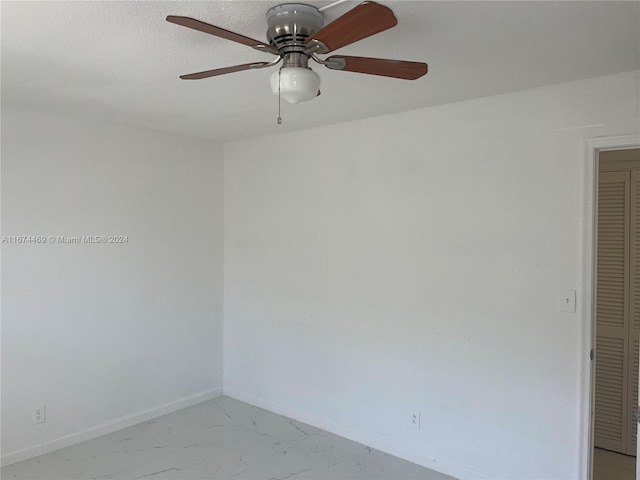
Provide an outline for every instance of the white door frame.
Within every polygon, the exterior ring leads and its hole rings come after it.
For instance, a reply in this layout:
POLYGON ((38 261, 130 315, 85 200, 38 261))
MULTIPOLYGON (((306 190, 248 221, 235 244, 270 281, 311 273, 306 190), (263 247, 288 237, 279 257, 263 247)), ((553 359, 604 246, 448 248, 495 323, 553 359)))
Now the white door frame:
POLYGON ((582 277, 581 300, 582 322, 580 362, 581 366, 580 375, 581 386, 580 419, 580 479, 592 480, 592 456, 594 436, 593 410, 595 399, 594 391, 595 381, 595 371, 591 362, 590 353, 595 344, 595 252, 596 222, 595 222, 598 179, 598 152, 605 150, 616 150, 640 147, 640 134, 589 138, 585 142, 585 157, 583 203, 584 209, 582 242, 581 246, 582 256, 582 277))

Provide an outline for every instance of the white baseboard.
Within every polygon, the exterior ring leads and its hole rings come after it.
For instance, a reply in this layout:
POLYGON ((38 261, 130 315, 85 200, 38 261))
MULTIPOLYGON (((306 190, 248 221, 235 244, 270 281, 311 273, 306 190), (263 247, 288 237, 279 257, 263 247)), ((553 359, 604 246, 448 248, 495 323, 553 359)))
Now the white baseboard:
POLYGON ((5 454, 1 458, 2 467, 41 455, 85 441, 99 437, 175 411, 183 409, 217 397, 222 394, 222 387, 205 391, 146 411, 121 417, 91 428, 30 447, 5 454))
POLYGON ((376 449, 441 473, 452 476, 461 480, 487 480, 492 477, 443 459, 438 459, 424 452, 402 445, 397 444, 377 435, 364 432, 339 424, 319 418, 302 410, 275 403, 249 394, 231 387, 224 387, 223 394, 238 400, 296 420, 356 442, 376 449))

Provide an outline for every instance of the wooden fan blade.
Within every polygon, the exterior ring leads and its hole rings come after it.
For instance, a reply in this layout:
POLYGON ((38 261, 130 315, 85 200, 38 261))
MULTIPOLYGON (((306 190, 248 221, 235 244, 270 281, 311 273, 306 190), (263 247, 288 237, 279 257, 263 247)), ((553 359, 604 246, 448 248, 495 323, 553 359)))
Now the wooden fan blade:
POLYGON ((222 68, 216 69, 185 75, 181 75, 180 78, 186 80, 191 80, 202 79, 221 75, 231 73, 247 70, 254 68, 259 68, 271 65, 267 62, 255 62, 251 63, 245 64, 222 68))
POLYGON ((351 56, 332 56, 326 59, 328 68, 366 74, 377 75, 410 80, 414 80, 423 76, 428 72, 428 67, 427 63, 383 59, 351 56), (343 60, 347 63, 342 68, 332 65, 332 60, 343 60))
POLYGON ((321 29, 306 40, 305 44, 309 47, 313 48, 316 53, 327 53, 358 41, 393 27, 397 24, 397 19, 389 8, 373 2, 364 2, 321 29))
POLYGON ((201 21, 188 17, 170 15, 166 17, 166 21, 179 25, 206 33, 238 43, 249 46, 256 49, 277 55, 277 51, 265 43, 225 29, 211 25, 201 21))

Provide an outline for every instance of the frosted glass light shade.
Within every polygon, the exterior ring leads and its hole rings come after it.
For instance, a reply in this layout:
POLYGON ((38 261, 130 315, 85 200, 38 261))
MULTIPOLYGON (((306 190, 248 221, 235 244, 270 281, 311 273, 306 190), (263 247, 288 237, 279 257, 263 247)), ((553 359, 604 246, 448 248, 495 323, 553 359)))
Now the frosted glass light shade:
POLYGON ((274 94, 278 96, 278 82, 280 79, 280 97, 290 103, 295 104, 313 99, 317 96, 320 85, 320 77, 309 68, 295 67, 282 67, 280 72, 275 72, 271 77, 271 87, 274 94))

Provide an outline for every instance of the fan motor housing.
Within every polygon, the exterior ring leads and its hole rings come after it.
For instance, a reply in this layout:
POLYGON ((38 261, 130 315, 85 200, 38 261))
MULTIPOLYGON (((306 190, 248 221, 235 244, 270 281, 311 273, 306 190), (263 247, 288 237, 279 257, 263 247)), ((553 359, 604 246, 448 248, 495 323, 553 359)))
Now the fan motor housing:
POLYGON ((267 37, 271 45, 278 49, 281 54, 284 53, 303 52, 305 48, 305 40, 323 27, 324 21, 323 14, 316 8, 309 5, 298 3, 287 3, 271 8, 266 14, 268 28, 267 33, 267 37))

